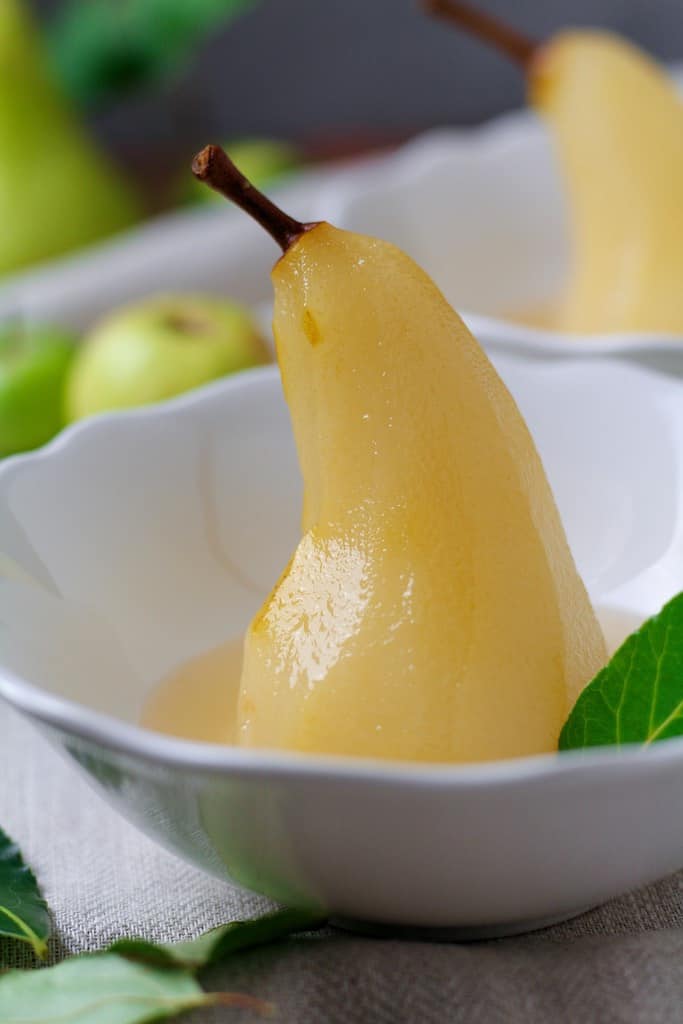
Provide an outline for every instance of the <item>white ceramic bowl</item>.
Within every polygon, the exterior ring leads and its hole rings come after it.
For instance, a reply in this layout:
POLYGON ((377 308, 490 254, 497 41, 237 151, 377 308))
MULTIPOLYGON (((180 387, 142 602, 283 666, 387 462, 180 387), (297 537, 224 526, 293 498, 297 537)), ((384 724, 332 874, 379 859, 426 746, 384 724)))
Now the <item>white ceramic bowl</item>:
MULTIPOLYGON (((674 336, 658 334, 615 334, 574 335, 517 324, 506 316, 511 311, 531 311, 548 305, 560 294, 567 275, 569 252, 565 204, 560 172, 548 132, 540 120, 528 111, 517 111, 474 129, 443 128, 420 136, 378 165, 361 168, 333 181, 318 197, 317 213, 339 226, 386 239, 403 248, 431 275, 485 347, 537 358, 602 357, 615 355, 671 373, 683 374, 683 334, 674 336)), ((683 71, 674 76, 683 83, 683 71)))
MULTIPOLYGON (((0 695, 35 721, 90 776, 118 809, 159 841, 209 871, 291 904, 324 907, 340 918, 477 935, 509 933, 569 915, 683 865, 683 741, 671 740, 646 751, 630 749, 541 757, 477 766, 415 766, 243 750, 178 740, 144 730, 136 724, 145 694, 172 666, 241 632, 285 563, 298 535, 300 482, 288 418, 275 367, 243 374, 161 407, 99 418, 71 429, 43 451, 6 461, 0 468, 0 695)), ((597 604, 622 608, 640 618, 653 611, 683 583, 682 532, 683 384, 616 363, 572 364, 557 368, 504 360, 499 364, 539 443, 581 571, 597 604)))

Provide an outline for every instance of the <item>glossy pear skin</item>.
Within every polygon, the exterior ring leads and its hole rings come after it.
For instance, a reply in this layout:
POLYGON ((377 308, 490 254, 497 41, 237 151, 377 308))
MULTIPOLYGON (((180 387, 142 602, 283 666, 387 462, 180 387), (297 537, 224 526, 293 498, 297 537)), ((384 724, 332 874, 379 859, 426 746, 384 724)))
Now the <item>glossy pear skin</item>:
POLYGON ((541 463, 518 409, 478 344, 426 274, 395 246, 320 224, 302 236, 274 269, 276 343, 305 485, 303 535, 292 560, 248 631, 238 711, 241 744, 315 752, 430 761, 478 761, 555 750, 563 720, 581 689, 606 660, 602 636, 573 563, 541 463))
POLYGON ((139 214, 138 203, 130 189, 86 135, 50 76, 40 38, 26 7, 17 0, 2 0, 0 7, 0 224, 0 275, 57 255, 129 226, 139 214))
POLYGON ((644 53, 619 37, 605 32, 566 31, 542 48, 530 73, 531 101, 549 121, 568 191, 570 231, 573 245, 573 269, 556 326, 561 330, 583 332, 683 332, 683 103, 668 75, 644 53))

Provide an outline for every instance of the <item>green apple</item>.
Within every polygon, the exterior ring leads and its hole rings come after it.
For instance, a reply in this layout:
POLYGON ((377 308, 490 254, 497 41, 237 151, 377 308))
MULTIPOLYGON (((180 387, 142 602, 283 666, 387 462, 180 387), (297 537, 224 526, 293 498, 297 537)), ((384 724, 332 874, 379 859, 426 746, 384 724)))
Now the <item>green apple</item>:
POLYGON ((63 408, 65 381, 75 352, 76 338, 60 328, 45 326, 31 326, 18 323, 8 323, 0 327, 0 457, 36 448, 51 439, 64 424, 63 408))
POLYGON ((67 417, 76 419, 99 412, 143 405, 166 399, 230 373, 269 361, 270 356, 250 311, 230 300, 202 295, 177 294, 156 296, 116 311, 95 327, 78 353, 67 388, 67 417))
MULTIPOLYGON (((293 144, 279 140, 260 138, 247 138, 226 143, 224 147, 229 154, 231 159, 245 176, 259 189, 269 186, 300 166, 302 162, 302 155, 293 144)), ((183 176, 183 191, 190 201, 204 202, 221 199, 217 194, 203 184, 188 176, 186 171, 183 176)))

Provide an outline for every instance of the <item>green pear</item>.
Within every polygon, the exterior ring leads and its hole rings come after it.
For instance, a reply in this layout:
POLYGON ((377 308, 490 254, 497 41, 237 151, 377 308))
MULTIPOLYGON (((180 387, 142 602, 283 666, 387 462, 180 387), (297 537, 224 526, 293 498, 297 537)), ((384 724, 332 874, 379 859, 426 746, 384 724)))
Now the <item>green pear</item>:
POLYGON ((0 328, 0 457, 36 448, 51 439, 64 424, 63 409, 65 381, 75 350, 76 339, 69 333, 59 328, 47 326, 26 326, 16 323, 8 323, 0 328))
POLYGON ((67 389, 67 417, 76 419, 103 411, 144 405, 166 399, 236 371, 269 361, 270 355, 250 312, 230 300, 202 295, 160 295, 118 310, 95 327, 78 354, 67 389))
POLYGON ((0 225, 0 275, 58 255, 125 228, 139 216, 138 200, 129 187, 93 144, 52 79, 37 28, 20 0, 2 0, 0 7, 0 225))

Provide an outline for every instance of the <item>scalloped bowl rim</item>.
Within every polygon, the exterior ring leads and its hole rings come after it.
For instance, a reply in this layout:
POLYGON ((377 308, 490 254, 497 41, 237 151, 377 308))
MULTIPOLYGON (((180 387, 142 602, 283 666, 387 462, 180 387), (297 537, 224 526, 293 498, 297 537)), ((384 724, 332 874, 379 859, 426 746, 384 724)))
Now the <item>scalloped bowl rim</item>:
MULTIPOLYGON (((0 698, 28 717, 120 753, 155 763, 207 774, 237 774, 257 777, 262 775, 363 778, 368 782, 443 786, 508 785, 560 775, 579 774, 594 768, 621 770, 630 768, 634 773, 680 759, 683 767, 683 737, 675 737, 646 748, 637 744, 534 755, 481 763, 457 764, 395 761, 246 748, 201 742, 168 736, 121 720, 64 697, 53 695, 0 665, 0 698)), ((51 443, 36 451, 7 458, 0 466, 0 493, 6 478, 25 466, 34 466, 53 459, 104 426, 114 431, 151 419, 161 419, 185 413, 209 399, 239 389, 244 382, 279 372, 273 365, 252 369, 210 384, 170 400, 140 409, 101 414, 67 427, 51 443)), ((633 373, 662 377, 639 366, 633 373)), ((549 365, 547 370, 562 372, 549 365)))

